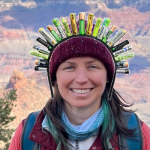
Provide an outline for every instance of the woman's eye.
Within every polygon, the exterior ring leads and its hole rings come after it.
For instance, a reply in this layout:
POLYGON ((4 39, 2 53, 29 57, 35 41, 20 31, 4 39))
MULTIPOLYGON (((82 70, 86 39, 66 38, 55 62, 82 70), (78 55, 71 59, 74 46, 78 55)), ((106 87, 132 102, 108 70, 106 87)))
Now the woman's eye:
POLYGON ((92 68, 97 68, 97 67, 93 65, 94 66, 89 66, 92 68))
POLYGON ((64 69, 72 69, 74 67, 71 66, 69 66, 64 69))
MULTIPOLYGON (((68 70, 69 68, 69 70, 75 68, 72 66, 67 66, 69 67, 64 68, 68 70)), ((92 68, 97 68, 97 66, 91 65, 91 66, 88 67, 92 68)))

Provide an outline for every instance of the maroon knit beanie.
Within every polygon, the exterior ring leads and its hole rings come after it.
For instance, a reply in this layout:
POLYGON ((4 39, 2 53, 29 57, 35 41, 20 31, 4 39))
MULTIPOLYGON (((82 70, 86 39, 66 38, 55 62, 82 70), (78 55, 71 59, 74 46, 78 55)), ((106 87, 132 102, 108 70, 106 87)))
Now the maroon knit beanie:
POLYGON ((113 77, 115 68, 114 62, 110 52, 106 46, 104 44, 97 40, 92 38, 89 36, 75 36, 59 44, 54 50, 51 57, 49 65, 50 75, 51 81, 53 86, 56 79, 56 72, 60 64, 66 60, 71 58, 78 57, 85 57, 87 56, 95 58, 99 60, 103 63, 106 68, 107 72, 108 80, 111 81, 113 77))

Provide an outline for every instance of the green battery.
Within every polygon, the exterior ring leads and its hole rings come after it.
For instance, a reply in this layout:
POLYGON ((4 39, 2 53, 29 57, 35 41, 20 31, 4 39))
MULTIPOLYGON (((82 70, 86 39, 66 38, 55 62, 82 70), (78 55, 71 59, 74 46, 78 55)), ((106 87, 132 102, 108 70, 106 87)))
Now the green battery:
POLYGON ((55 31, 49 24, 47 27, 47 28, 54 37, 55 38, 57 42, 61 41, 61 39, 55 31))
POLYGON ((61 24, 58 18, 54 18, 56 19, 52 19, 54 20, 52 21, 55 26, 58 27, 61 25, 61 24))
POLYGON ((85 33, 85 13, 84 12, 80 12, 79 15, 79 33, 80 35, 84 35, 85 33))
POLYGON ((39 53, 41 53, 45 55, 50 55, 46 53, 40 50, 39 49, 39 53))
POLYGON ((127 53, 124 55, 120 55, 116 57, 115 58, 116 61, 121 61, 121 60, 130 58, 134 57, 134 52, 130 52, 132 53, 127 53))
POLYGON ((113 33, 116 28, 116 26, 112 26, 111 29, 110 29, 102 40, 102 41, 106 42, 109 36, 113 33))
POLYGON ((84 35, 85 33, 85 20, 79 20, 79 33, 80 35, 84 35))
POLYGON ((101 24, 102 20, 101 18, 98 18, 96 22, 96 24, 94 28, 93 34, 91 34, 95 37, 97 37, 98 32, 101 24))
POLYGON ((105 18, 103 22, 102 26, 99 32, 97 37, 100 39, 102 39, 106 31, 106 30, 109 25, 111 21, 109 18, 105 18))
POLYGON ((61 20, 67 35, 67 37, 71 36, 73 34, 71 32, 68 24, 66 18, 62 18, 62 20, 61 20))
POLYGON ((46 51, 42 48, 36 45, 32 45, 34 46, 32 47, 41 53, 46 54, 44 55, 49 55, 51 53, 48 51, 46 51))
POLYGON ((31 50, 30 53, 32 55, 43 58, 47 60, 48 60, 49 55, 46 55, 42 54, 35 50, 31 50))
POLYGON ((60 22, 58 18, 54 18, 56 19, 53 19, 53 23, 57 29, 62 39, 65 38, 66 38, 66 36, 60 22))

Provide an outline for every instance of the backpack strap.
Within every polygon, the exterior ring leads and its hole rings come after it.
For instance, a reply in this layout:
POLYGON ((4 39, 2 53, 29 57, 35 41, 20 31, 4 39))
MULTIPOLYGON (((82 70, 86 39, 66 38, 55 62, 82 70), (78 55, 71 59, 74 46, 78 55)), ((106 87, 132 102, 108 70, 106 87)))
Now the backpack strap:
POLYGON ((124 112, 122 112, 123 118, 123 120, 125 124, 128 127, 126 128, 132 129, 136 128, 135 135, 136 133, 136 136, 134 140, 126 137, 125 136, 124 137, 122 133, 118 135, 119 139, 119 144, 122 144, 120 145, 124 147, 120 147, 120 150, 142 150, 143 148, 143 139, 142 135, 141 126, 138 116, 134 113, 124 112))
POLYGON ((33 112, 29 114, 24 125, 22 134, 21 139, 21 149, 24 150, 38 150, 38 144, 34 144, 36 143, 32 141, 28 138, 33 127, 38 116, 41 111, 35 111, 37 112, 33 112))

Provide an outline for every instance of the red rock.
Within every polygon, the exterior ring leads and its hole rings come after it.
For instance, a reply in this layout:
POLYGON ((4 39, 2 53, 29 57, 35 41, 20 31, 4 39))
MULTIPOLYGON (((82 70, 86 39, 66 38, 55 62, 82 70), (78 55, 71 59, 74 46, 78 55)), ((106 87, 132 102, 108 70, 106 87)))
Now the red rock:
POLYGON ((7 87, 10 88, 18 89, 24 87, 28 85, 28 81, 26 77, 25 77, 23 73, 17 70, 14 70, 9 82, 7 87))

